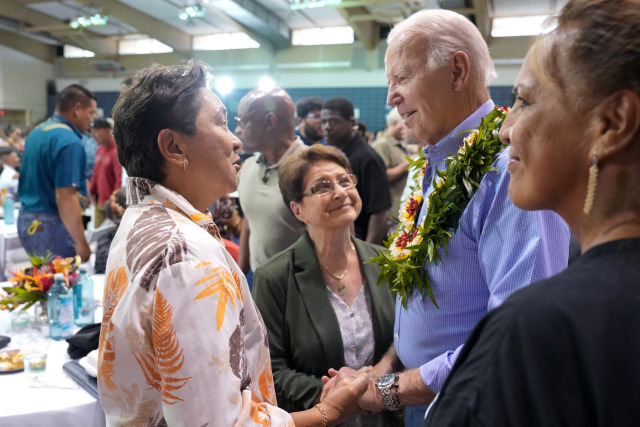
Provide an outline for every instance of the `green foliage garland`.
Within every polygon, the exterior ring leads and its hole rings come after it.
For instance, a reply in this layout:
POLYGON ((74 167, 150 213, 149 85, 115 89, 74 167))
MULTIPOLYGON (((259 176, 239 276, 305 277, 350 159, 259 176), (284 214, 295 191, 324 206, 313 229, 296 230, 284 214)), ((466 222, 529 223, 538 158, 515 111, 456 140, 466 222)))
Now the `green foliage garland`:
POLYGON ((408 295, 417 287, 423 297, 427 295, 436 307, 437 305, 425 266, 442 260, 439 252, 440 248, 448 249, 449 239, 457 230, 461 216, 479 185, 484 174, 495 169, 492 165, 505 146, 499 139, 498 132, 509 110, 505 107, 497 107, 481 120, 479 128, 470 131, 459 151, 446 158, 444 168, 435 172, 433 179, 434 189, 428 197, 427 213, 422 224, 417 224, 422 205, 422 183, 427 164, 425 157, 421 154, 419 158, 411 163, 410 170, 417 170, 413 177, 415 185, 411 187, 412 193, 407 200, 402 202, 397 220, 399 224, 398 229, 385 243, 386 249, 367 262, 377 262, 381 267, 378 284, 389 283, 391 290, 399 296, 405 310, 408 295))

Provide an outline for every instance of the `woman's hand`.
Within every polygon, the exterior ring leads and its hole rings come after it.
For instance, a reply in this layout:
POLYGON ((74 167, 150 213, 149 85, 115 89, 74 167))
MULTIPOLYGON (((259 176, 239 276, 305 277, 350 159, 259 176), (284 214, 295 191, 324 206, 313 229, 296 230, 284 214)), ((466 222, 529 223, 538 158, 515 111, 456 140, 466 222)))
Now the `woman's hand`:
POLYGON ((385 408, 380 393, 375 383, 376 377, 371 375, 372 371, 372 367, 363 367, 358 372, 348 367, 343 367, 338 371, 331 369, 328 371, 331 378, 325 377, 322 378, 323 384, 325 384, 321 398, 321 402, 330 396, 335 388, 339 387, 344 381, 352 381, 356 378, 367 377, 367 383, 365 388, 362 392, 358 399, 358 404, 364 414, 368 414, 381 413, 385 408))
POLYGON ((367 374, 371 377, 371 373, 375 368, 372 366, 365 366, 356 371, 348 367, 343 367, 340 371, 330 368, 328 372, 329 376, 323 376, 321 380, 324 386, 322 392, 320 396, 318 396, 318 401, 323 400, 337 384, 340 378, 336 378, 339 372, 344 376, 348 376, 354 378, 358 376, 358 374, 367 374))
POLYGON ((349 375, 342 377, 339 381, 321 400, 320 405, 324 409, 330 424, 334 424, 342 421, 360 413, 361 411, 358 405, 358 401, 360 397, 367 389, 369 381, 368 377, 365 373, 354 376, 349 375))

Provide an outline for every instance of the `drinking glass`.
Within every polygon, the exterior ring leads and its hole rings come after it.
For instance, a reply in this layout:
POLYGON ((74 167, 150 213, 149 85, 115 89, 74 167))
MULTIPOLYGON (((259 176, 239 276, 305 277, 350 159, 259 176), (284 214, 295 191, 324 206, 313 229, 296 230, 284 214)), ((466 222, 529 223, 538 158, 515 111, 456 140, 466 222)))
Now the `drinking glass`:
POLYGON ((40 338, 36 338, 23 345, 22 350, 24 365, 24 372, 28 378, 36 380, 42 379, 45 376, 47 356, 49 344, 49 340, 40 338))

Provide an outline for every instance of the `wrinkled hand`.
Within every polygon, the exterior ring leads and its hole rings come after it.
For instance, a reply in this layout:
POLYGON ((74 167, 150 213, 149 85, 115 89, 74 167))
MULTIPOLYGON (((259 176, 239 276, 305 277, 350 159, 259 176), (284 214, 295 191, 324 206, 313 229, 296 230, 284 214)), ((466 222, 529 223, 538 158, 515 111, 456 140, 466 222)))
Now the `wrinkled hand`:
POLYGON ((321 399, 321 403, 325 410, 328 418, 336 422, 340 422, 353 416, 361 412, 358 403, 359 398, 363 392, 367 390, 367 384, 369 380, 367 374, 361 374, 354 376, 345 376, 340 379, 338 384, 333 387, 330 392, 325 395, 324 391, 321 399))
POLYGON ((331 392, 334 387, 336 387, 343 378, 353 378, 357 377, 357 371, 354 370, 348 367, 342 367, 339 372, 331 367, 328 372, 329 376, 330 377, 324 376, 320 379, 324 383, 323 390, 321 396, 321 401, 331 392))
POLYGON ((358 400, 358 404, 361 409, 370 413, 378 413, 385 409, 380 393, 375 383, 376 378, 368 374, 372 371, 371 367, 362 368, 359 372, 348 367, 344 367, 337 371, 330 369, 329 372, 330 378, 326 376, 322 378, 324 385, 323 392, 321 396, 321 401, 332 392, 333 389, 340 386, 343 381, 352 381, 356 378, 364 375, 367 379, 367 388, 358 400))
POLYGON ((377 377, 373 377, 369 374, 368 379, 367 390, 362 394, 358 402, 361 409, 367 412, 372 413, 379 413, 386 409, 379 390, 375 383, 377 377))
MULTIPOLYGON (((334 380, 333 379, 339 372, 331 367, 328 372, 330 376, 323 376, 321 379, 324 385, 323 390, 321 397, 322 399, 328 393, 330 392, 333 387, 337 384, 338 379, 334 380)), ((356 371, 354 371, 350 368, 344 367, 346 373, 346 370, 356 372, 359 374, 365 373, 371 376, 371 373, 375 371, 373 366, 365 366, 356 371)))

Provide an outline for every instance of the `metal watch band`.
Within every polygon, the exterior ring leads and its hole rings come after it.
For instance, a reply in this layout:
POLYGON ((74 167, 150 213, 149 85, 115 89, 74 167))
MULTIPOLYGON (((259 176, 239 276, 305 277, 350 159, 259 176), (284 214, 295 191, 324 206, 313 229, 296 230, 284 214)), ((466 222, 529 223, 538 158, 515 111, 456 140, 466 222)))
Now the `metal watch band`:
POLYGON ((394 374, 394 380, 393 384, 385 387, 377 385, 382 397, 383 402, 387 410, 392 411, 396 411, 402 408, 395 402, 393 395, 393 389, 397 390, 398 384, 398 380, 399 378, 397 374, 394 374))

